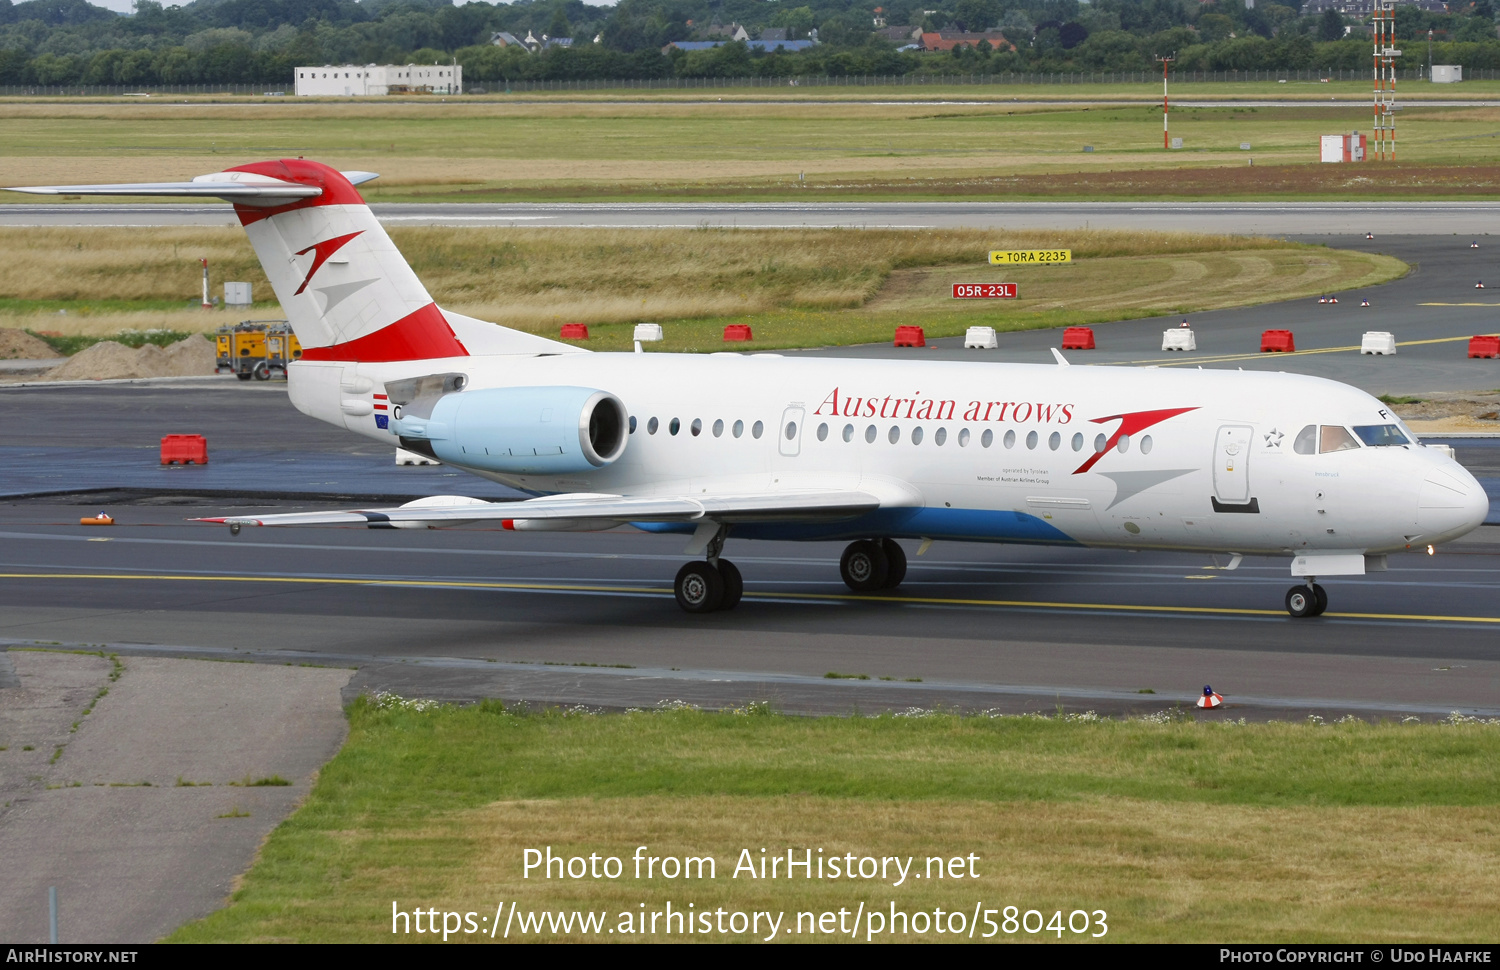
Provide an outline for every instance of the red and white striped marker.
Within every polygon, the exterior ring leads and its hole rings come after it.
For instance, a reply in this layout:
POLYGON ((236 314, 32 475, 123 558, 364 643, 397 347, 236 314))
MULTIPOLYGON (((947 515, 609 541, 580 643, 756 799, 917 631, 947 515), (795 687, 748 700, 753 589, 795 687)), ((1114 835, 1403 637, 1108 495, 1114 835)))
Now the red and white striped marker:
POLYGON ((1219 707, 1223 704, 1223 699, 1221 695, 1213 691, 1211 686, 1205 685, 1202 696, 1196 702, 1197 707, 1205 709, 1213 709, 1219 707))

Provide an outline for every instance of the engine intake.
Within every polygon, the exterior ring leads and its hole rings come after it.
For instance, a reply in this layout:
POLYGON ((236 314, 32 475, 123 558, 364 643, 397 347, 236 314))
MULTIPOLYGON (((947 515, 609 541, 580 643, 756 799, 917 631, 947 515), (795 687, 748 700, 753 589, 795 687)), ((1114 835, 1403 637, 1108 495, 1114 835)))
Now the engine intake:
POLYGON ((390 429, 405 441, 424 441, 437 459, 457 465, 515 475, 577 474, 605 466, 620 458, 628 439, 628 414, 618 397, 591 387, 542 386, 480 389, 445 393, 432 402, 426 414, 402 412, 394 415, 390 429))

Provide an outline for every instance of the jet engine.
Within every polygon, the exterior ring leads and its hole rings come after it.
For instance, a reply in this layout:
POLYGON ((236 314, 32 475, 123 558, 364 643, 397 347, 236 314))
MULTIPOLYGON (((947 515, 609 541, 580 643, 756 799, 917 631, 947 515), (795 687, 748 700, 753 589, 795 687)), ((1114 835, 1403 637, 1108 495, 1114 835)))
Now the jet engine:
POLYGON ((436 382, 432 388, 423 387, 409 397, 387 384, 393 404, 391 430, 401 438, 403 445, 456 465, 514 475, 579 474, 605 466, 621 457, 628 437, 628 415, 622 402, 610 393, 591 388, 567 386, 512 387, 462 390, 465 380, 436 382))

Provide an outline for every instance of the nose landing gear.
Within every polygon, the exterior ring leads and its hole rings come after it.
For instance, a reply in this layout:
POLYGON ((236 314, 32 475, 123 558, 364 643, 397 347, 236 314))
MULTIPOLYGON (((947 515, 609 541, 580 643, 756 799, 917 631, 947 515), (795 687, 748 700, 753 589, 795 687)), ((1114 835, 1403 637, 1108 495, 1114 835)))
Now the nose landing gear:
POLYGON ((1328 596, 1323 587, 1311 581, 1308 585, 1293 586, 1286 594, 1285 605, 1288 612, 1294 618, 1314 617, 1323 614, 1328 605, 1328 596))
POLYGON ((893 540, 887 538, 878 540, 861 540, 850 544, 841 556, 840 573, 845 583, 855 592, 872 592, 877 590, 895 588, 904 580, 907 567, 906 555, 900 545, 893 540))

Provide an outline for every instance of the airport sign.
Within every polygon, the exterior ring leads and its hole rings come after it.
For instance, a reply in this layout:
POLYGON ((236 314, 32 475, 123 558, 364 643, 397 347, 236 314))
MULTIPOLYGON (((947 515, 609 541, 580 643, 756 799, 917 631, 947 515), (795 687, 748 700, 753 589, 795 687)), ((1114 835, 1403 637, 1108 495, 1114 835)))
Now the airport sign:
POLYGON ((1018 287, 1016 283, 955 283, 952 287, 952 296, 957 299, 970 298, 983 298, 1014 299, 1018 297, 1018 287))
POLYGON ((1072 261, 1071 249, 1053 249, 1049 250, 991 251, 989 255, 989 262, 994 265, 1067 263, 1072 261))

